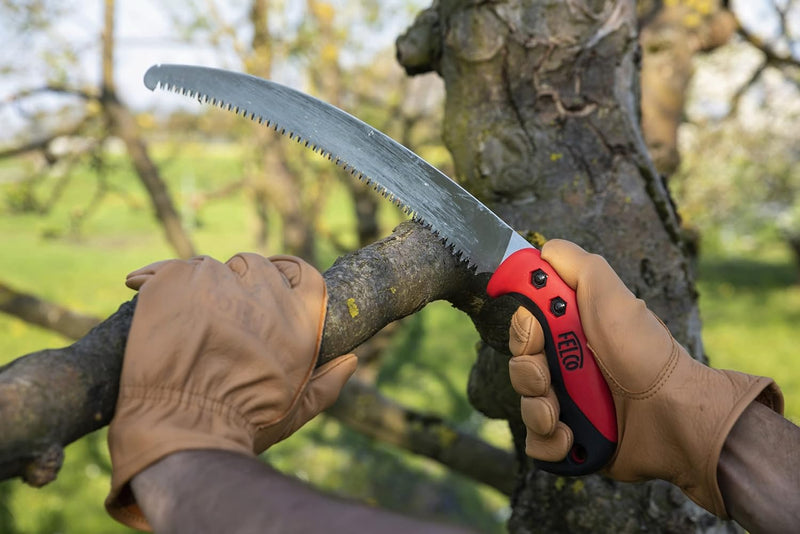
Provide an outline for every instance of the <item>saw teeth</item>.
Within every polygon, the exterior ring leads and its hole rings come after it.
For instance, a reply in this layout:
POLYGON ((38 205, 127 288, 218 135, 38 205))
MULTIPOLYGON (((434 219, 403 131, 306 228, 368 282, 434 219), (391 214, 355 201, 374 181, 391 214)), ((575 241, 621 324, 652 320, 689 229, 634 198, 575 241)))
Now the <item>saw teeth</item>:
MULTIPOLYGON (((306 140, 269 119, 256 114, 245 109, 212 96, 193 91, 178 85, 158 80, 156 84, 156 89, 166 90, 196 99, 201 103, 211 105, 242 116, 267 127, 299 143, 303 143, 305 147, 309 148, 315 153, 331 161, 362 181, 366 179, 358 170, 350 166, 342 159, 323 148, 306 140)), ((373 182, 367 179, 367 183, 373 182)))
POLYGON ((334 162, 338 166, 391 202, 413 221, 421 225, 439 239, 460 264, 465 264, 469 270, 477 269, 477 264, 473 263, 467 256, 436 229, 409 206, 384 187, 323 147, 313 143, 277 124, 270 119, 246 110, 218 98, 190 90, 177 85, 159 81, 156 85, 157 89, 167 90, 197 99, 201 103, 231 111, 261 125, 271 129, 296 141, 320 156, 334 162))
POLYGON ((456 248, 454 244, 449 241, 446 236, 441 235, 441 233, 423 218, 409 210, 409 214, 412 220, 417 223, 430 232, 442 243, 451 255, 455 257, 459 264, 464 264, 468 269, 472 270, 477 269, 477 264, 471 262, 461 249, 456 248))

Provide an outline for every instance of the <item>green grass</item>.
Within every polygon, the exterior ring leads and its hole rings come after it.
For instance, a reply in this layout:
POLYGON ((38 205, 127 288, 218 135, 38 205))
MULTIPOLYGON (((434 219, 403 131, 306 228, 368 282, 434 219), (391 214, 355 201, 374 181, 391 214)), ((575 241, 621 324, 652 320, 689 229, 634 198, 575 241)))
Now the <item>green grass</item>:
POLYGON ((797 283, 798 271, 786 250, 772 248, 768 253, 746 257, 719 256, 706 258, 700 263, 700 304, 705 346, 712 365, 716 367, 733 369, 774 378, 784 392, 786 416, 796 422, 800 422, 800 358, 798 354, 800 343, 800 287, 797 283))
MULTIPOLYGON (((0 165, 0 281, 80 311, 105 318, 133 294, 122 283, 127 272, 150 262, 172 256, 139 183, 123 160, 110 165, 106 177, 112 191, 76 234, 69 228, 76 212, 86 206, 96 180, 88 170, 72 179, 62 199, 48 215, 13 212, 6 201, 18 206, 24 194, 16 180, 26 168, 0 165)), ((332 419, 318 418, 285 443, 278 444, 267 453, 268 460, 279 468, 326 489, 392 508, 423 512, 464 522, 487 532, 500 531, 508 502, 494 491, 467 481, 430 461, 408 456, 350 431, 332 419)), ((800 337, 795 326, 800 318, 800 287, 796 286, 797 272, 786 252, 774 247, 759 256, 728 256, 714 249, 700 262, 700 301, 706 348, 713 365, 776 377, 786 395, 787 415, 800 421, 800 362, 795 353, 800 337)), ((505 423, 487 421, 473 412, 464 394, 477 336, 468 319, 444 303, 436 303, 404 321, 383 357, 377 381, 385 394, 417 410, 436 413, 500 446, 510 445, 505 423)), ((0 484, 0 532, 55 533, 128 532, 107 517, 101 504, 108 488, 109 466, 104 429, 69 445, 59 479, 42 489, 27 488, 16 480, 0 484)), ((253 249, 256 222, 247 191, 238 191, 229 198, 211 203, 191 219, 192 235, 200 252, 224 259, 239 251, 253 249)), ((228 149, 187 146, 179 152, 160 150, 176 202, 185 212, 190 191, 215 189, 236 180, 241 170, 237 154, 228 149)), ((62 337, 7 316, 0 316, 0 364, 31 351, 68 344, 62 337)), ((323 212, 326 231, 340 236, 343 241, 354 245, 350 200, 342 189, 331 183, 323 212)), ((332 245, 319 244, 319 267, 324 270, 337 255, 332 245)), ((388 205, 381 214, 386 234, 400 218, 396 211, 388 205)), ((273 253, 280 240, 280 227, 276 224, 270 241, 273 253)), ((39 185, 36 193, 43 198, 53 185, 52 179, 39 185)))

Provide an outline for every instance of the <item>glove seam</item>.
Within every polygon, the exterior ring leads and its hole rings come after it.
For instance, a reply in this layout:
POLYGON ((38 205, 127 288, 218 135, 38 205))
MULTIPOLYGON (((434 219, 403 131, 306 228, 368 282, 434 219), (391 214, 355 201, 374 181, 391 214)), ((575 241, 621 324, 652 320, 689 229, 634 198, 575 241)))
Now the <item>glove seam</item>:
MULTIPOLYGON (((633 400, 645 400, 654 396, 660 391, 670 378, 677 367, 679 352, 677 343, 673 338, 672 343, 672 349, 668 360, 651 385, 644 390, 639 392, 634 392, 622 386, 614 376, 607 368, 601 358, 595 358, 603 374, 606 378, 614 392, 625 398, 633 400)), ((587 345, 592 352, 597 354, 591 345, 587 343, 587 345)))
POLYGON ((291 401, 285 410, 272 420, 259 425, 253 425, 255 431, 253 434, 254 438, 256 433, 272 426, 284 420, 291 413, 302 398, 308 386, 309 382, 313 379, 318 360, 327 311, 327 287, 323 284, 320 310, 317 322, 317 330, 316 341, 314 347, 314 354, 309 363, 300 386, 294 394, 291 401))
MULTIPOLYGON (((249 422, 251 421, 245 417, 248 427, 248 431, 253 442, 254 446, 258 445, 258 434, 277 425, 286 420, 289 416, 293 414, 297 406, 301 401, 307 389, 308 385, 314 377, 314 372, 316 368, 316 363, 318 359, 319 345, 319 341, 315 351, 316 354, 310 362, 303 379, 300 385, 294 393, 291 401, 286 408, 270 420, 260 424, 249 422)), ((282 431, 277 440, 273 441, 272 445, 286 437, 282 431)), ((318 338, 321 339, 321 329, 318 338)))
POLYGON ((307 372, 303 387, 298 388, 290 404, 274 418, 264 423, 257 423, 243 413, 234 405, 222 400, 212 398, 200 393, 164 387, 135 385, 128 384, 120 387, 119 399, 132 399, 144 401, 161 401, 155 404, 163 404, 175 400, 182 409, 192 408, 222 416, 245 428, 252 439, 260 431, 271 427, 283 420, 294 408, 302 396, 305 386, 311 379, 314 368, 313 364, 307 372))
MULTIPOLYGON (((709 448, 707 458, 705 459, 706 483, 710 491, 709 499, 711 499, 709 511, 724 519, 728 519, 729 515, 720 491, 718 477, 718 465, 725 442, 733 427, 743 413, 746 406, 755 401, 774 381, 768 378, 752 375, 744 375, 754 379, 738 397, 735 401, 727 417, 721 420, 714 434, 713 446, 709 448), (715 457, 717 462, 712 462, 715 457)), ((738 386, 731 375, 731 371, 721 370, 714 370, 720 372, 728 382, 730 388, 735 391, 738 386)))
POLYGON ((512 331, 516 341, 523 347, 526 347, 530 337, 528 329, 524 329, 520 323, 518 316, 514 314, 511 319, 511 331, 512 331), (523 335, 527 330, 528 335, 523 335))
POLYGON ((155 404, 161 404, 171 401, 177 401, 179 407, 200 409, 200 411, 213 413, 231 419, 235 422, 249 428, 257 426, 235 406, 226 402, 191 391, 183 391, 167 387, 135 385, 128 384, 120 387, 118 403, 124 398, 146 401, 162 401, 155 404))
MULTIPOLYGON (((252 424, 251 439, 254 445, 259 447, 259 434, 285 421, 287 417, 293 414, 296 407, 303 397, 308 387, 308 384, 314 379, 315 371, 317 367, 327 311, 328 294, 326 285, 323 282, 322 289, 321 304, 317 324, 317 328, 316 341, 314 345, 314 352, 302 381, 300 385, 295 392, 289 405, 278 415, 273 419, 262 424, 252 424)), ((286 437, 284 428, 279 436, 277 440, 272 440, 270 446, 286 437)))
POLYGON ((140 530, 152 532, 152 527, 146 517, 140 512, 138 513, 130 511, 127 507, 121 506, 117 506, 114 504, 109 504, 107 508, 110 515, 127 526, 140 530))

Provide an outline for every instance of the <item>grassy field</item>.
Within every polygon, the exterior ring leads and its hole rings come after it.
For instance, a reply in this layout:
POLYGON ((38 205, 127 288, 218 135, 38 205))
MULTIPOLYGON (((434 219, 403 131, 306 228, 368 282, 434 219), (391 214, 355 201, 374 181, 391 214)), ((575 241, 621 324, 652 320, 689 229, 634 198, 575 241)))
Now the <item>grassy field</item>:
POLYGON ((787 250, 776 244, 766 244, 758 250, 734 254, 717 250, 701 259, 699 275, 700 306, 703 323, 703 338, 712 366, 732 369, 773 377, 784 391, 786 416, 800 424, 800 363, 797 352, 800 341, 800 288, 798 284, 798 269, 787 250))
MULTIPOLYGON (((124 163, 112 164, 105 176, 111 192, 84 223, 79 233, 71 231, 72 223, 92 193, 95 181, 91 174, 74 177, 53 210, 46 215, 18 211, 31 196, 16 180, 27 171, 24 164, 0 165, 0 280, 11 286, 98 317, 107 316, 132 295, 122 283, 127 272, 146 263, 172 256, 135 176, 124 163)), ((387 506, 426 511, 465 522, 488 532, 500 530, 506 511, 506 500, 495 492, 465 481, 428 461, 407 456, 348 431, 334 420, 319 418, 290 440, 269 450, 268 460, 279 468, 328 489, 387 506)), ((788 416, 800 421, 800 362, 793 356, 800 337, 795 325, 800 314, 800 288, 795 285, 797 274, 785 250, 771 246, 769 254, 731 255, 718 250, 702 259, 700 288, 706 347, 713 364, 776 377, 786 393, 788 416)), ((379 381, 383 391, 410 406, 444 416, 502 446, 508 445, 508 433, 503 424, 484 420, 469 409, 464 390, 477 336, 466 317, 440 302, 405 320, 386 355, 379 381)), ((38 491, 14 481, 0 484, 0 532, 51 533, 128 532, 106 517, 101 504, 108 486, 109 465, 104 434, 101 430, 67 447, 65 464, 57 481, 38 491)), ((189 222, 199 251, 223 259, 241 250, 252 250, 256 221, 244 191, 206 207, 189 222)), ((183 207, 191 190, 218 188, 238 174, 237 160, 225 151, 215 153, 205 148, 173 155, 167 167, 175 200, 183 207)), ((0 316, 0 364, 32 351, 67 344, 69 340, 7 316, 0 316)), ((324 215, 329 232, 350 236, 349 200, 334 187, 324 215)), ((321 247, 319 267, 324 270, 336 256, 330 247, 321 247)), ((400 217, 389 208, 383 215, 386 233, 400 217)), ((54 184, 52 179, 38 184, 34 192, 43 199, 54 184)))

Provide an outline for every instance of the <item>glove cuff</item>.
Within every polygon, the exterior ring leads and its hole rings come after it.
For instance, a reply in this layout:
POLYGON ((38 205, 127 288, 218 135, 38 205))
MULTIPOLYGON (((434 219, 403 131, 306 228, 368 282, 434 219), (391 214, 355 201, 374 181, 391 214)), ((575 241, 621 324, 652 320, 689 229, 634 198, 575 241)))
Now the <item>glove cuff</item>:
POLYGON ((108 442, 113 466, 110 492, 105 502, 106 509, 112 517, 133 528, 150 531, 150 526, 135 501, 128 484, 134 476, 166 456, 182 450, 203 449, 219 449, 252 455, 252 438, 247 421, 233 408, 216 400, 199 395, 167 389, 155 389, 136 386, 121 386, 119 395, 118 410, 109 427, 108 442))
POLYGON ((733 427, 750 404, 755 401, 763 404, 779 414, 783 415, 783 397, 779 387, 771 378, 750 375, 730 370, 719 370, 718 372, 729 380, 734 391, 741 391, 728 416, 722 422, 713 438, 709 459, 706 465, 705 484, 698 487, 682 488, 687 495, 698 504, 719 517, 729 520, 729 516, 718 483, 717 469, 724 444, 733 427))

